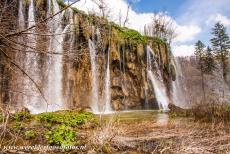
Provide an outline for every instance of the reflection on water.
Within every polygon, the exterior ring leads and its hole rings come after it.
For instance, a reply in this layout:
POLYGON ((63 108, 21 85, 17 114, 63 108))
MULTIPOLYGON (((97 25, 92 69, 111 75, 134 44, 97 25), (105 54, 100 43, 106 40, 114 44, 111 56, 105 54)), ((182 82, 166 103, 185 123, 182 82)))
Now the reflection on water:
POLYGON ((136 122, 144 120, 150 120, 159 125, 167 125, 169 120, 169 117, 167 113, 163 113, 158 111, 150 110, 144 110, 140 111, 124 111, 112 112, 104 114, 97 114, 95 115, 104 119, 117 119, 121 122, 129 123, 130 122, 136 122))

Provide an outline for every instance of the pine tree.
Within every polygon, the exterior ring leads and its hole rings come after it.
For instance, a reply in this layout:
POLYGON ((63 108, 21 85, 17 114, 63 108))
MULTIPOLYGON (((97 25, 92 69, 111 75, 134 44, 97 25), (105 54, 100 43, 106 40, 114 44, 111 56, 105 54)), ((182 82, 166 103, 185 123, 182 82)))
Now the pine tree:
POLYGON ((212 74, 213 72, 216 68, 215 63, 216 65, 215 61, 214 56, 212 52, 213 52, 211 48, 210 49, 209 45, 205 51, 204 60, 204 73, 207 74, 212 74))
POLYGON ((195 45, 195 55, 198 61, 198 68, 200 71, 202 79, 202 85, 203 95, 203 99, 205 99, 205 91, 204 78, 205 62, 205 45, 199 40, 195 45))
POLYGON ((230 44, 230 40, 228 34, 227 36, 226 27, 224 25, 218 22, 214 27, 212 30, 212 33, 214 37, 210 40, 212 44, 213 48, 214 51, 217 57, 217 58, 220 62, 222 70, 222 77, 224 81, 226 81, 227 73, 227 62, 229 54, 230 44))

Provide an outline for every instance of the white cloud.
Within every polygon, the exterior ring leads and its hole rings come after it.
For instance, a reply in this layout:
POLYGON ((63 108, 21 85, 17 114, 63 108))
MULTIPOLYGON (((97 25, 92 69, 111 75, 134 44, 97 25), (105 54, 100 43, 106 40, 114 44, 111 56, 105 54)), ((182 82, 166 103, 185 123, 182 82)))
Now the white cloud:
MULTIPOLYGON (((172 20, 173 24, 176 29, 177 36, 174 42, 185 42, 193 40, 195 37, 201 30, 198 26, 194 25, 178 25, 175 20, 174 20, 169 16, 165 15, 166 20, 172 20)), ((138 13, 136 12, 131 8, 129 12, 129 21, 127 25, 128 27, 139 31, 142 32, 145 25, 150 23, 154 14, 152 13, 138 13)), ((106 4, 108 5, 108 9, 110 10, 109 16, 110 20, 114 21, 119 24, 119 16, 121 13, 122 21, 123 23, 124 21, 126 16, 128 5, 126 1, 124 0, 116 0, 116 3, 114 3, 114 0, 105 0, 106 4)), ((86 1, 81 1, 74 6, 78 8, 85 11, 89 13, 90 12, 94 12, 99 13, 100 11, 97 5, 91 0, 84 0, 86 1)))
MULTIPOLYGON (((165 17, 172 21, 176 30, 177 36, 173 42, 172 48, 175 55, 180 56, 193 55, 194 49, 193 45, 196 40, 200 39, 204 41, 208 42, 210 34, 210 28, 207 24, 215 23, 218 19, 224 24, 230 26, 230 22, 229 18, 223 15, 230 14, 229 0, 189 0, 184 3, 180 10, 180 16, 177 17, 176 20, 172 19, 169 15, 165 17)), ((119 24, 119 16, 121 13, 122 22, 124 22, 128 7, 127 0, 105 0, 110 10, 110 15, 109 19, 119 24)), ((139 31, 143 31, 144 25, 149 24, 152 19, 153 13, 139 13, 135 11, 131 7, 129 14, 129 21, 127 25, 128 27, 139 31)), ((75 4, 78 9, 83 10, 87 12, 93 12, 100 13, 98 6, 91 0, 82 0, 75 4)))
POLYGON ((201 28, 199 26, 195 25, 177 25, 177 29, 176 30, 177 36, 174 41, 175 42, 180 42, 182 43, 194 40, 198 33, 199 34, 201 32, 201 28))
MULTIPOLYGON (((122 23, 123 23, 126 17, 128 6, 127 2, 124 0, 116 0, 116 2, 113 1, 115 0, 105 0, 107 7, 108 5, 109 19, 116 22, 117 23, 119 23, 119 17, 121 14, 121 19, 122 23)), ((150 22, 153 15, 153 13, 138 13, 136 12, 131 8, 129 12, 129 20, 127 26, 130 28, 138 30, 138 31, 143 30, 144 26, 150 22)), ((85 11, 88 13, 93 12, 99 14, 100 12, 100 11, 97 5, 91 0, 84 0, 86 1, 81 1, 77 3, 76 3, 75 7, 76 7, 81 10, 85 11)))
POLYGON ((220 22, 226 26, 229 26, 230 24, 230 19, 227 17, 223 15, 218 13, 219 14, 211 15, 206 22, 207 25, 212 25, 212 27, 215 23, 220 22))
POLYGON ((190 56, 194 55, 194 49, 195 51, 194 45, 175 45, 173 46, 172 47, 172 48, 174 56, 190 56))

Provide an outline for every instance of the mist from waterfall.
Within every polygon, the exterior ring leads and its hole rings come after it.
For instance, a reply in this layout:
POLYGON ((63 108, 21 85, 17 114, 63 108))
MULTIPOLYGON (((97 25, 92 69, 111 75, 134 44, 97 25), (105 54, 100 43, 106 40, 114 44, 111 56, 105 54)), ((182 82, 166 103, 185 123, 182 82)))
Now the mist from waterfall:
POLYGON ((162 76, 158 65, 155 59, 153 59, 154 57, 152 49, 148 46, 147 47, 147 73, 148 77, 151 82, 152 86, 153 86, 157 101, 159 108, 165 111, 169 110, 168 106, 169 102, 169 98, 168 98, 165 85, 164 85, 162 76), (153 60, 156 68, 156 72, 153 72, 152 65, 153 60))

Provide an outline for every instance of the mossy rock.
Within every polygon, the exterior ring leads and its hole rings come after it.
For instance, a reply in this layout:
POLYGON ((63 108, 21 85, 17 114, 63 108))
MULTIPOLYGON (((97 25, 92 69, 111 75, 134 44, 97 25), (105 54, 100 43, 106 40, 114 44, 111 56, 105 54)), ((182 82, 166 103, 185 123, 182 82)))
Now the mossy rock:
POLYGON ((172 64, 170 64, 170 72, 172 79, 172 81, 176 81, 176 69, 174 65, 172 64))

